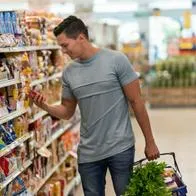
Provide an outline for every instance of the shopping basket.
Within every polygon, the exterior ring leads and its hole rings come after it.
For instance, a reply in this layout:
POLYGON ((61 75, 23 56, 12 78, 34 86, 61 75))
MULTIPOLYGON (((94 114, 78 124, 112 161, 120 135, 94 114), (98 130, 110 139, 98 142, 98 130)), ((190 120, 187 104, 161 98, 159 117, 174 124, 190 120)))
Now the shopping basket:
MULTIPOLYGON (((174 167, 173 167, 169 165, 167 165, 167 168, 172 168, 174 171, 173 178, 176 183, 178 187, 178 188, 173 189, 172 192, 172 196, 186 196, 187 191, 187 187, 184 183, 182 179, 182 175, 180 171, 179 167, 177 163, 175 154, 174 152, 171 152, 167 153, 161 153, 160 156, 167 155, 169 155, 173 157, 174 165, 174 167)), ((148 161, 146 160, 148 159, 144 158, 134 163, 134 166, 141 165, 142 165, 144 161, 148 161)))

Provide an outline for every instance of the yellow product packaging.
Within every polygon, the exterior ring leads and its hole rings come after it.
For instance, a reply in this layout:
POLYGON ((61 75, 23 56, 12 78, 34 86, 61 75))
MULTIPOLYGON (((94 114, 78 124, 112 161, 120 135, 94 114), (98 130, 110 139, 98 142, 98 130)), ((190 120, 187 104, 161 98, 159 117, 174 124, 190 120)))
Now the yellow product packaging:
POLYGON ((14 129, 16 134, 18 138, 23 136, 24 134, 24 130, 23 132, 24 128, 23 119, 20 117, 14 120, 14 129))
POLYGON ((61 183, 58 181, 57 180, 54 184, 54 195, 57 196, 61 196, 61 183))
POLYGON ((18 88, 14 88, 12 94, 13 94, 13 98, 16 102, 17 101, 19 97, 19 93, 18 88))
POLYGON ((66 178, 68 182, 72 180, 74 177, 74 171, 72 167, 68 167, 65 169, 66 177, 66 178))
POLYGON ((26 100, 25 98, 24 105, 25 110, 26 109, 30 106, 30 102, 28 97, 26 100))

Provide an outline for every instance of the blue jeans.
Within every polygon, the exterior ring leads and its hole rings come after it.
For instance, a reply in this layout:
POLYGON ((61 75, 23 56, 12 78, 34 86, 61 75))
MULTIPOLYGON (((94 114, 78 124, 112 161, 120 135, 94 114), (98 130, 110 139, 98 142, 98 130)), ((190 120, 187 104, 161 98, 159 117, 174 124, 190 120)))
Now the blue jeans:
POLYGON ((88 163, 79 164, 79 172, 81 176, 81 178, 84 194, 86 196, 105 196, 105 185, 106 183, 105 178, 108 167, 111 174, 113 184, 116 195, 117 196, 119 196, 123 194, 129 182, 130 177, 132 172, 134 159, 135 151, 135 149, 136 148, 132 147, 127 150, 123 152, 107 158, 99 161, 88 163))

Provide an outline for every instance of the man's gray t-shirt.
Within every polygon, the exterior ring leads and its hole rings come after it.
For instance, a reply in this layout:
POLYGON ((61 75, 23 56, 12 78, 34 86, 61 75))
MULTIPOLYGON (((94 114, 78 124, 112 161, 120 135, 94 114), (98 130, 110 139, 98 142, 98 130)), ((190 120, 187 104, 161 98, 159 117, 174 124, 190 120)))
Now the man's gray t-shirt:
POLYGON ((135 72, 134 72, 130 63, 126 56, 120 52, 107 49, 102 49, 88 60, 76 62, 73 62, 64 70, 62 78, 63 82, 62 95, 63 98, 76 98, 80 109, 81 115, 80 142, 78 149, 78 159, 79 163, 83 163, 92 162, 104 159, 126 150, 134 145, 135 141, 129 116, 128 105, 128 101, 123 92, 122 87, 138 78, 135 72))

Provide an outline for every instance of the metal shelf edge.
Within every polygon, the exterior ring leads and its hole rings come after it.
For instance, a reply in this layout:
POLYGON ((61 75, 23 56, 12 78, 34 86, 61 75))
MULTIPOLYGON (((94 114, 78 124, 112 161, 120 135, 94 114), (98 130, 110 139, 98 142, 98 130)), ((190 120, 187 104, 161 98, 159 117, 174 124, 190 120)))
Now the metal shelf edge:
POLYGON ((4 80, 0 81, 0 88, 2 88, 17 84, 21 82, 19 79, 13 79, 9 80, 4 80))
POLYGON ((14 47, 0 48, 0 53, 4 53, 19 52, 33 51, 40 50, 51 50, 60 49, 60 46, 56 45, 49 45, 45 46, 26 46, 18 47, 14 47))
POLYGON ((60 73, 56 73, 51 76, 40 79, 34 81, 29 85, 32 87, 36 85, 41 84, 48 81, 53 80, 57 78, 60 78, 62 74, 61 71, 60 73))
POLYGON ((77 176, 73 178, 71 182, 66 186, 68 187, 65 187, 64 192, 64 196, 68 196, 71 191, 74 187, 80 183, 81 179, 80 180, 80 175, 78 174, 77 176))
POLYGON ((49 113, 45 111, 42 111, 38 113, 33 117, 35 118, 31 119, 30 118, 29 124, 33 123, 34 122, 40 118, 46 115, 47 114, 49 113))
POLYGON ((0 117, 0 124, 2 124, 8 122, 8 121, 13 119, 27 112, 27 109, 23 109, 21 110, 15 111, 8 114, 4 117, 0 117))

